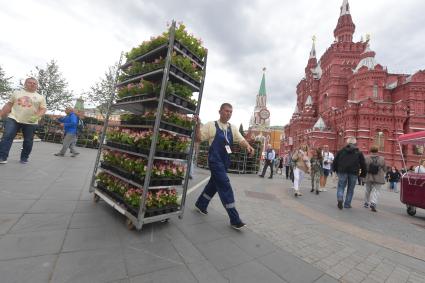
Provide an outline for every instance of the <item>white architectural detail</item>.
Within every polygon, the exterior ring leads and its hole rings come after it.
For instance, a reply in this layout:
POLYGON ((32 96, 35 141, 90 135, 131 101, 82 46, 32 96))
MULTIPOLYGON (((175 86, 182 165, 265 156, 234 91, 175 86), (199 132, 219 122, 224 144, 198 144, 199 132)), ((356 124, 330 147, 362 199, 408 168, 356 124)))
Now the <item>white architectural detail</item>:
POLYGON ((327 128, 325 123, 323 119, 321 118, 323 117, 319 117, 319 118, 313 127, 313 129, 325 130, 327 128))
POLYGON ((313 104, 312 97, 309 95, 306 100, 305 105, 306 106, 311 106, 313 104))

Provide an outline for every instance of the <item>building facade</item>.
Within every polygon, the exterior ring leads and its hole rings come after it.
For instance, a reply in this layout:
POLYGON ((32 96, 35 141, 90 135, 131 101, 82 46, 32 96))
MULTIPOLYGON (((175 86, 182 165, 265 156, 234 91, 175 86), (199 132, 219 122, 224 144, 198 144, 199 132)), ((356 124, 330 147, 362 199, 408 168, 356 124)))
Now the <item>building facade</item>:
MULTIPOLYGON (((347 136, 353 136, 357 138, 359 148, 366 154, 372 144, 379 146, 380 154, 385 157, 387 164, 402 167, 402 162, 397 137, 402 134, 425 130, 425 69, 410 75, 389 73, 387 69, 376 61, 375 52, 371 50, 369 36, 357 42, 353 42, 353 36, 355 28, 350 12, 348 0, 344 0, 340 10, 340 15, 334 33, 335 40, 322 56, 317 61, 314 38, 307 64, 305 68, 305 77, 298 83, 296 92, 297 96, 296 106, 290 122, 284 127, 285 137, 281 145, 284 150, 291 150, 305 143, 312 147, 320 147, 327 144, 334 153, 344 146, 347 136)), ((408 161, 408 166, 418 162, 422 147, 405 146, 401 149, 408 161)))

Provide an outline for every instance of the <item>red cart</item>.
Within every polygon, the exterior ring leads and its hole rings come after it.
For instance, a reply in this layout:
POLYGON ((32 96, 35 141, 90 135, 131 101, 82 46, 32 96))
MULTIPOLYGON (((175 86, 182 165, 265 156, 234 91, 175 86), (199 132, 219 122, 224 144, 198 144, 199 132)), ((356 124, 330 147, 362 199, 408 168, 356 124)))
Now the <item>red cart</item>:
MULTIPOLYGON (((400 199, 402 203, 406 204, 407 209, 407 213, 413 217, 416 213, 416 208, 420 208, 425 209, 425 173, 418 173, 408 172, 402 175, 401 181, 400 194, 400 199)), ((420 145, 425 146, 425 131, 421 131, 413 133, 401 135, 399 138, 399 142, 400 152, 402 157, 404 168, 406 168, 406 164, 402 152, 401 145, 404 144, 420 145)))

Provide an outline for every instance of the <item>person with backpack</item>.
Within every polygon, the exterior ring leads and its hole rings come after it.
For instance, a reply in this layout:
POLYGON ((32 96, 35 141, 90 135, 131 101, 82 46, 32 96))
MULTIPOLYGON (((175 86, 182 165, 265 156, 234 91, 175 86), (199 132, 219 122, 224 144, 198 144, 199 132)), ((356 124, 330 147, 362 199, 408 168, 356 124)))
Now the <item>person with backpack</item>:
POLYGON ((337 174, 338 178, 337 189, 337 197, 338 207, 341 211, 343 208, 351 208, 351 204, 358 175, 362 177, 366 176, 366 166, 364 157, 362 152, 357 148, 356 143, 356 138, 352 137, 347 137, 347 145, 343 148, 337 153, 333 162, 333 169, 337 174), (344 195, 345 187, 347 187, 346 197, 344 203, 344 195))
POLYGON ((386 167, 384 157, 378 155, 378 147, 374 144, 370 149, 371 154, 366 157, 365 160, 367 171, 366 179, 365 181, 366 185, 364 203, 364 207, 366 208, 370 207, 373 212, 377 212, 376 208, 381 187, 385 182, 385 169, 386 167))
POLYGON ((53 154, 57 156, 63 157, 65 154, 68 148, 69 148, 71 153, 71 157, 75 157, 80 153, 75 150, 75 145, 77 137, 77 132, 78 122, 79 118, 71 107, 67 107, 65 110, 66 116, 64 117, 59 118, 58 121, 64 124, 64 131, 65 137, 64 135, 62 150, 61 148, 60 152, 53 154))

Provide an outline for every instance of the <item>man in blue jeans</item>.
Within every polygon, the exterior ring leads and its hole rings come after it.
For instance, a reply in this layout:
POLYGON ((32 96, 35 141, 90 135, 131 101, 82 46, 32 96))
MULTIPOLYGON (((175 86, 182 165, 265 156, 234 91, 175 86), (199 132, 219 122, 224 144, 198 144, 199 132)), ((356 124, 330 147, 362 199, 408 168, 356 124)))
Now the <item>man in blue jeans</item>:
POLYGON ((24 140, 19 163, 26 164, 33 147, 33 142, 34 132, 39 120, 44 114, 46 111, 46 101, 45 97, 37 93, 38 83, 35 78, 30 77, 25 80, 24 89, 13 92, 9 101, 4 106, 0 112, 0 117, 4 117, 8 115, 5 125, 3 136, 0 143, 0 164, 6 164, 13 141, 17 133, 21 128, 24 140))
POLYGON ((343 148, 337 153, 333 162, 333 170, 337 173, 338 179, 337 189, 337 193, 338 209, 351 208, 351 203, 353 196, 356 183, 360 171, 361 177, 365 177, 367 172, 366 167, 365 159, 363 153, 357 148, 356 143, 356 139, 353 137, 347 137, 347 145, 343 148), (344 203, 344 195, 345 187, 347 187, 346 197, 344 203))
POLYGON ((69 107, 68 106, 65 110, 66 116, 64 117, 59 118, 58 121, 64 124, 64 130, 65 136, 64 134, 63 144, 62 148, 59 153, 55 153, 54 155, 63 157, 65 154, 68 148, 69 148, 71 153, 71 157, 76 157, 79 153, 75 150, 75 146, 77 139, 77 129, 79 121, 78 117, 75 113, 73 108, 69 107))

